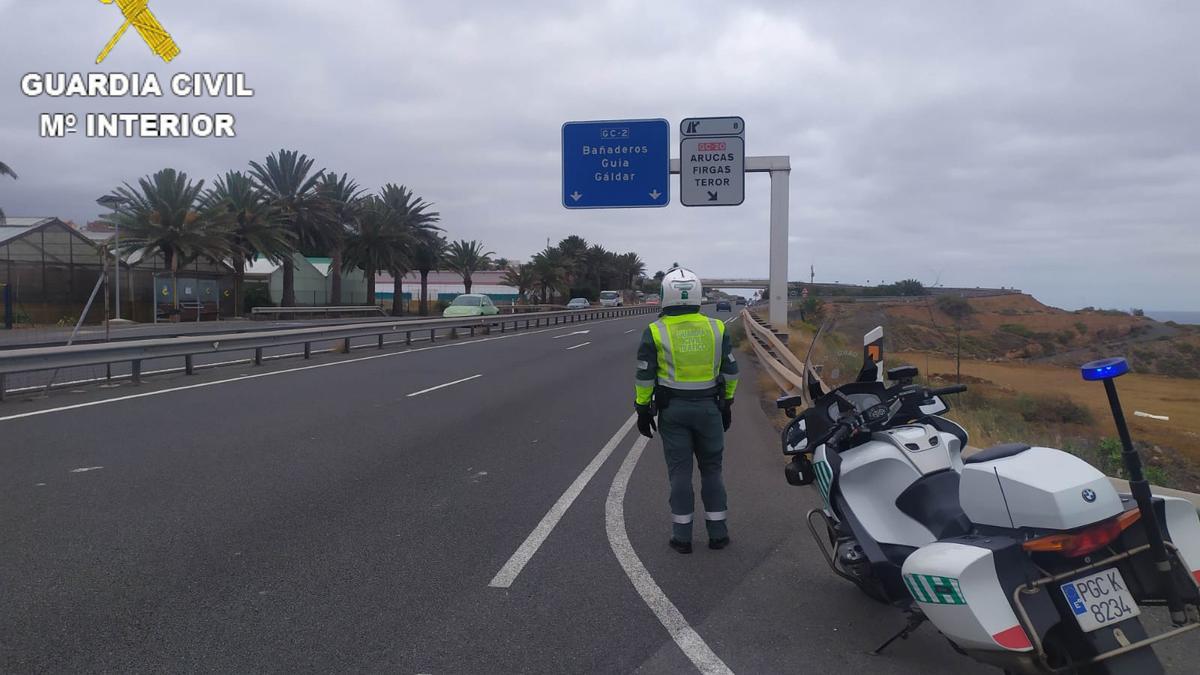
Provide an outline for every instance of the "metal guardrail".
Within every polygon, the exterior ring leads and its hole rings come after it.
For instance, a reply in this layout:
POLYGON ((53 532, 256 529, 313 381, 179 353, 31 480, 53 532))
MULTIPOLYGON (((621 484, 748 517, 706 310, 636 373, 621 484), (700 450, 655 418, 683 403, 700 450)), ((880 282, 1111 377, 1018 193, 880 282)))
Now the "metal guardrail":
POLYGON ((309 314, 322 314, 328 318, 332 314, 374 314, 386 316, 383 308, 377 305, 367 305, 363 306, 322 306, 300 307, 255 307, 251 309, 252 318, 258 318, 262 316, 274 316, 278 318, 284 314, 293 316, 309 314))
MULTIPOLYGON (((808 389, 804 385, 804 364, 779 340, 766 322, 748 310, 742 310, 742 322, 746 327, 749 342, 759 362, 765 366, 765 370, 781 391, 791 394, 799 393, 803 398, 806 405, 811 405, 808 389)), ((1197 508, 1200 515, 1200 494, 1156 486, 1152 486, 1155 494, 1177 497, 1190 500, 1197 508)), ((1109 477, 1110 481, 1119 492, 1128 492, 1128 483, 1121 479, 1109 477)), ((965 458, 981 450, 971 446, 962 449, 965 458)), ((820 380, 819 372, 811 372, 812 376, 820 380)))
POLYGON ((195 355, 254 350, 254 364, 262 365, 263 350, 271 347, 304 345, 303 358, 310 358, 312 343, 342 340, 348 353, 353 338, 375 337, 380 350, 385 346, 385 336, 403 335, 405 344, 411 344, 414 334, 428 333, 428 340, 436 341, 438 331, 450 331, 450 338, 455 338, 460 330, 468 330, 473 337, 477 329, 489 334, 498 328, 500 332, 658 312, 658 308, 649 306, 618 307, 574 311, 550 312, 519 316, 497 316, 361 323, 249 333, 216 334, 54 347, 29 348, 0 351, 0 402, 4 397, 6 376, 10 374, 130 362, 133 382, 140 382, 142 360, 183 357, 186 375, 193 375, 195 355))

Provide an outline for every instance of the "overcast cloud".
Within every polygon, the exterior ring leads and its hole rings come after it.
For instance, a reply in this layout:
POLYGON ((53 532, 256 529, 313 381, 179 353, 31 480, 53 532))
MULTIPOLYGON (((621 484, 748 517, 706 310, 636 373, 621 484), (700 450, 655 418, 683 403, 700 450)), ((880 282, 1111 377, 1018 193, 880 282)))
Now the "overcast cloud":
POLYGON ((666 209, 567 211, 560 204, 560 126, 566 120, 664 117, 677 129, 682 117, 735 114, 746 118, 748 154, 791 156, 790 277, 807 279, 811 262, 818 280, 873 283, 911 277, 947 285, 1017 286, 1052 304, 1200 310, 1200 119, 1199 2, 715 2, 707 1, 475 2, 151 0, 150 7, 176 39, 183 53, 166 68, 131 31, 99 69, 93 59, 122 21, 116 6, 78 0, 0 1, 0 158, 20 173, 20 180, 0 179, 0 204, 9 216, 52 215, 82 223, 99 215, 93 199, 116 186, 169 165, 205 179, 282 147, 301 149, 327 168, 349 172, 367 187, 402 182, 436 204, 451 238, 480 239, 500 255, 524 260, 547 243, 576 232, 615 251, 637 250, 653 272, 679 260, 706 276, 766 276, 769 179, 750 174, 744 206, 724 208, 682 208, 674 187, 666 209), (245 71, 254 99, 26 99, 18 89, 24 72, 149 71, 164 79, 180 71, 245 71), (230 140, 39 139, 39 112, 234 112, 239 136, 230 140))

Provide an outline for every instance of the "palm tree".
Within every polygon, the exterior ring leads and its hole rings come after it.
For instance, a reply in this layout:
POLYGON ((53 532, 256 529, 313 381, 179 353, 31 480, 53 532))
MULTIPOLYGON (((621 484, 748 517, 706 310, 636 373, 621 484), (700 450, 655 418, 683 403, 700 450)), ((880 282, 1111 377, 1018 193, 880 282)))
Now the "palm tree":
POLYGON ((622 282, 625 288, 632 289, 636 279, 644 275, 646 270, 645 264, 637 253, 633 252, 620 255, 620 266, 622 277, 622 282))
POLYGON ((609 265, 609 252, 601 246, 597 244, 589 247, 583 255, 581 262, 582 277, 593 283, 597 293, 603 289, 603 277, 609 265))
MULTIPOLYGON (((270 210, 270 220, 292 232, 299 248, 324 248, 329 242, 329 224, 334 221, 330 203, 320 192, 323 170, 312 171, 314 160, 300 153, 281 149, 267 157, 264 163, 250 162, 251 173, 256 185, 264 194, 270 210)), ((290 255, 283 259, 283 284, 281 305, 285 307, 295 306, 294 260, 290 255)))
POLYGON ((567 276, 565 281, 569 284, 575 284, 577 280, 587 275, 583 266, 589 246, 588 242, 582 237, 578 235, 570 235, 559 242, 556 248, 562 255, 562 263, 567 276))
MULTIPOLYGON (((326 172, 318 189, 320 193, 328 203, 333 217, 333 227, 329 229, 328 236, 331 255, 331 263, 329 270, 331 284, 329 304, 339 306, 342 302, 343 251, 348 230, 352 228, 356 213, 356 203, 363 191, 355 181, 349 178, 348 174, 343 174, 339 177, 335 172, 326 172)), ((368 304, 374 304, 373 300, 368 304)))
POLYGON ((362 269, 367 281, 367 304, 375 304, 376 272, 396 269, 398 256, 403 256, 408 243, 404 232, 399 226, 397 214, 380 197, 372 195, 358 199, 353 204, 353 221, 345 239, 342 257, 343 271, 355 268, 362 269))
MULTIPOLYGON (((17 174, 6 164, 4 162, 0 162, 0 176, 4 176, 6 175, 12 177, 15 181, 18 177, 17 174)), ((0 225, 5 224, 5 215, 2 209, 0 209, 0 225)))
POLYGON ((431 270, 435 270, 443 260, 447 244, 445 238, 436 233, 427 231, 420 231, 413 247, 411 262, 413 268, 419 271, 421 287, 420 294, 420 312, 421 316, 428 315, 428 275, 431 270))
POLYGON ((531 290, 534 286, 536 282, 535 270, 531 264, 520 264, 507 268, 502 278, 503 283, 510 286, 516 287, 518 291, 518 298, 523 299, 527 291, 531 290))
POLYGON ((549 304, 555 295, 563 292, 568 276, 566 258, 558 248, 550 247, 535 255, 531 263, 535 280, 535 286, 541 290, 543 304, 549 304))
POLYGON ((396 225, 402 233, 398 241, 402 242, 402 253, 393 257, 394 267, 389 270, 394 278, 394 294, 392 314, 398 316, 403 314, 403 278, 412 269, 413 249, 420 237, 426 234, 432 234, 441 230, 436 224, 440 219, 440 213, 429 210, 433 205, 416 196, 414 192, 403 185, 397 185, 389 183, 381 190, 381 198, 397 215, 396 225))
POLYGON ((507 270, 512 266, 512 262, 508 259, 503 257, 499 257, 491 260, 491 269, 499 271, 503 271, 507 270))
POLYGON ((474 272, 487 269, 490 258, 495 253, 491 251, 484 251, 483 244, 474 240, 470 241, 460 240, 450 243, 447 248, 444 263, 449 270, 456 272, 463 278, 465 293, 471 293, 472 285, 472 276, 474 272))
POLYGON ((112 192, 119 202, 112 214, 102 221, 121 227, 120 249, 127 252, 141 251, 143 255, 161 254, 174 282, 178 269, 200 256, 220 261, 232 252, 231 230, 221 223, 205 220, 198 209, 205 181, 191 182, 185 173, 168 168, 140 179, 136 188, 126 183, 112 192))
POLYGON ((231 171, 216 179, 214 186, 201 197, 200 206, 205 219, 228 233, 231 257, 235 273, 235 316, 240 316, 241 304, 240 300, 246 264, 259 257, 278 263, 287 258, 295 247, 295 238, 293 233, 271 221, 265 199, 248 175, 237 171, 231 171))

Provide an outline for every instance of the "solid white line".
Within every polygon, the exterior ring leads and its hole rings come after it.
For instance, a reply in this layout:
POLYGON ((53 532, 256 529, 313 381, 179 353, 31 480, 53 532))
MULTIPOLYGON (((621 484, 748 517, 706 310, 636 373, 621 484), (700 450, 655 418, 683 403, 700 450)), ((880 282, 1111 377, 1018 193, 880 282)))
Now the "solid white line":
POLYGON ((628 334, 633 332, 637 329, 632 329, 625 331, 625 334, 628 334))
POLYGON ((457 380, 432 387, 408 394, 407 397, 413 397, 430 392, 482 377, 482 374, 478 374, 457 380))
POLYGON ((683 652, 701 673, 726 674, 732 675, 732 671, 711 649, 659 587, 636 554, 628 537, 623 512, 623 502, 630 477, 649 439, 640 436, 614 477, 606 503, 606 529, 610 545, 619 562, 638 593, 683 652))
MULTIPOLYGON (((334 366, 343 365, 428 351, 470 345, 499 340, 562 330, 568 327, 559 327, 509 334, 459 342, 453 342, 402 351, 343 360, 254 374, 242 374, 233 378, 182 386, 112 398, 16 414, 0 417, 0 422, 108 404, 217 385, 250 380, 334 366)), ((625 320, 631 318, 639 318, 639 314, 630 316, 598 321, 602 323, 625 320)))
POLYGON ((82 467, 74 469, 69 472, 73 473, 81 473, 99 470, 105 468, 102 466, 92 466, 90 467, 82 467))
POLYGON ((624 423, 560 497, 510 558, 489 583, 490 587, 508 589, 551 532, 581 492, 633 426, 637 417, 634 413, 624 423))
POLYGON ((567 348, 567 351, 573 350, 582 347, 586 346, 591 344, 591 341, 583 343, 567 348))

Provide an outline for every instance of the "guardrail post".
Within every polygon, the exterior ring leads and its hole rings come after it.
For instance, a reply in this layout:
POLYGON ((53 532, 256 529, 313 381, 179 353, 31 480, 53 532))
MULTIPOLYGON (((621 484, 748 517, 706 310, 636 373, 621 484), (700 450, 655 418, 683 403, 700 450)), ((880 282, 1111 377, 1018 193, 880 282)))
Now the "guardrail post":
POLYGON ((406 345, 410 345, 412 344, 411 339, 411 331, 405 331, 405 343, 406 345))
POLYGON ((307 360, 311 358, 311 343, 306 341, 303 345, 303 359, 307 360))
POLYGON ((135 384, 141 384, 141 359, 131 361, 131 381, 135 384))
POLYGON ((431 328, 430 331, 430 339, 431 343, 436 341, 435 340, 435 336, 436 328, 431 328))
POLYGON ((344 343, 344 353, 350 354, 351 350, 351 338, 345 338, 344 343))
POLYGON ((505 331, 505 326, 506 322, 502 320, 500 322, 500 332, 503 334, 505 331))
POLYGON ((185 374, 191 376, 189 375, 194 375, 194 364, 193 355, 189 354, 185 356, 185 374))
POLYGON ((6 387, 5 385, 6 375, 0 372, 0 402, 3 402, 5 399, 5 391, 6 387))
POLYGON ((255 348, 254 365, 261 366, 263 362, 263 348, 261 347, 255 348))
POLYGON ((382 349, 384 346, 384 333, 383 335, 382 333, 378 335, 377 344, 378 342, 378 349, 382 349))

